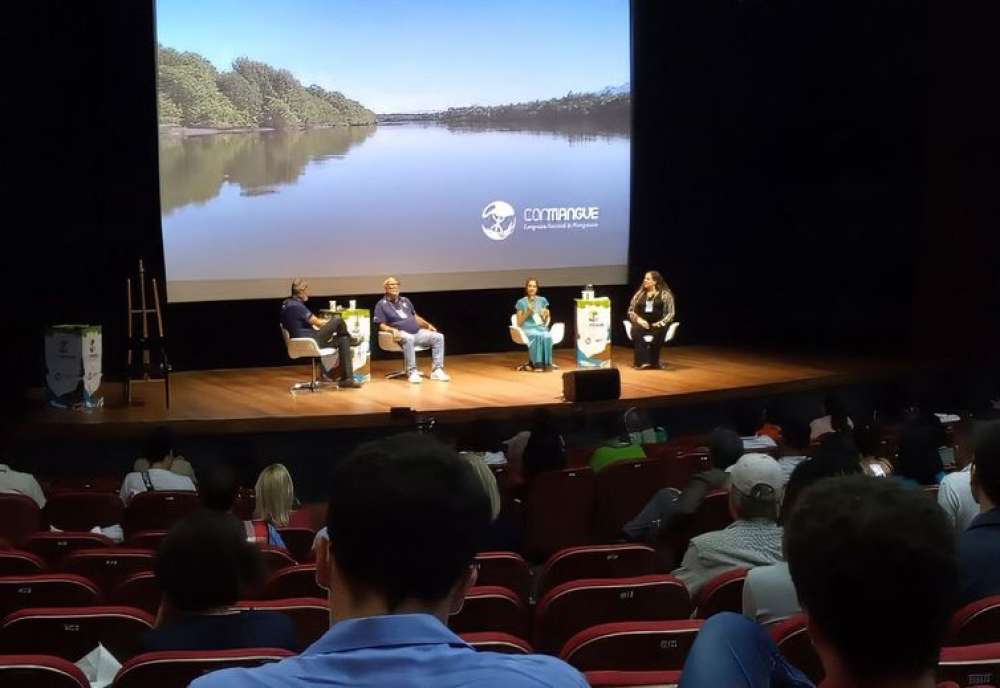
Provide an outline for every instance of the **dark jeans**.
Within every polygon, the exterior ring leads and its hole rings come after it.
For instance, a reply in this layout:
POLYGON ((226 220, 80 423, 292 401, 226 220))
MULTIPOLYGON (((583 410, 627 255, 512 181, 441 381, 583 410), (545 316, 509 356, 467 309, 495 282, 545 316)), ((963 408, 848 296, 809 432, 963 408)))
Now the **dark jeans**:
POLYGON ((762 627, 739 614, 724 612, 711 616, 699 632, 685 661, 679 688, 814 688, 814 684, 782 656, 773 641, 762 627))
POLYGON ((657 533, 668 523, 676 511, 677 507, 677 492, 669 488, 662 488, 654 495, 637 515, 623 526, 623 533, 630 541, 651 543, 655 541, 657 533))
POLYGON ((647 363, 658 367, 660 353, 666 333, 666 328, 647 329, 634 322, 632 330, 632 337, 634 345, 634 365, 639 366, 647 363), (647 335, 652 335, 652 342, 644 341, 647 335))
MULTIPOLYGON (((346 323, 340 316, 334 315, 322 327, 311 334, 321 348, 332 347, 338 349, 340 365, 340 380, 353 379, 353 366, 349 332, 346 323)), ((329 374, 333 371, 325 371, 329 374)))

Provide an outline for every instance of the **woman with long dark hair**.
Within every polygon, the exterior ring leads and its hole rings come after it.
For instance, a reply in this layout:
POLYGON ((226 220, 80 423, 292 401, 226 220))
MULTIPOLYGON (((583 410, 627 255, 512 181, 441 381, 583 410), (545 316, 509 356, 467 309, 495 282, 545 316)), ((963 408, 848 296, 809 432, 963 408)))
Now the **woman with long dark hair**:
POLYGON ((632 339, 634 343, 634 364, 636 368, 647 369, 660 368, 659 357, 668 326, 674 319, 676 314, 674 296, 658 271, 650 271, 645 273, 642 285, 632 297, 628 310, 628 318, 632 324, 632 339))

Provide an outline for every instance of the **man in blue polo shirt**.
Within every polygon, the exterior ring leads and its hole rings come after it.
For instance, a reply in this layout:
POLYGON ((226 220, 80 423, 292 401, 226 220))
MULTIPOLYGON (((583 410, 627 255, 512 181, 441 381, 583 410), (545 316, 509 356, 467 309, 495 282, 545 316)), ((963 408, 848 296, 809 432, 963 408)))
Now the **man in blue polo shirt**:
POLYGON ((384 282, 385 296, 377 303, 374 313, 374 320, 378 325, 380 330, 392 333, 394 339, 402 348, 409 381, 418 385, 422 380, 416 364, 416 346, 432 347, 432 371, 430 375, 432 380, 449 381, 450 378, 444 369, 444 336, 428 321, 418 315, 409 299, 400 295, 400 282, 394 277, 389 277, 384 282))
POLYGON ((403 434, 364 444, 334 469, 327 519, 329 550, 318 557, 318 573, 328 581, 332 628, 299 656, 251 669, 229 669, 207 675, 190 684, 195 688, 365 686, 455 688, 462 686, 517 688, 537 687, 586 688, 582 674, 554 657, 478 652, 446 627, 449 614, 460 610, 466 593, 478 578, 473 558, 487 535, 492 514, 487 493, 471 464, 448 447, 427 435, 403 434))
MULTIPOLYGON (((291 287, 291 296, 283 301, 281 309, 281 324, 292 338, 313 338, 321 348, 333 346, 337 348, 340 373, 338 388, 356 388, 361 386, 353 379, 353 370, 351 346, 357 346, 361 341, 351 337, 343 319, 336 314, 325 320, 315 316, 305 304, 309 296, 309 286, 307 281, 302 278, 294 278, 291 287)), ((324 375, 328 377, 331 371, 327 369, 324 361, 324 375)))

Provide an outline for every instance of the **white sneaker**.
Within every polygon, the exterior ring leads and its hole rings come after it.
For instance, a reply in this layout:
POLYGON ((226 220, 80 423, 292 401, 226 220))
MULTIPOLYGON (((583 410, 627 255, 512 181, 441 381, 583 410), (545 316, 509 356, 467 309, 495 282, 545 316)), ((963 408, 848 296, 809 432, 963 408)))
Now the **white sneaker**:
POLYGON ((450 381, 451 379, 449 375, 445 372, 443 368, 437 368, 432 371, 430 377, 432 380, 441 381, 450 381))
POLYGON ((422 377, 419 371, 415 370, 409 373, 408 378, 409 382, 413 384, 422 384, 422 377))

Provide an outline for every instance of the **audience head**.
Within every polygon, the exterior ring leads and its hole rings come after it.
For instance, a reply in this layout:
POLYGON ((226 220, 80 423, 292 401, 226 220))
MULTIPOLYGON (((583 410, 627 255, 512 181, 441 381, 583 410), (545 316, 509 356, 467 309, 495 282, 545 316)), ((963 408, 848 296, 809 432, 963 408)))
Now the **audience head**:
POLYGON ((730 472, 730 504, 734 519, 768 519, 776 522, 778 515, 778 508, 781 502, 784 480, 781 468, 777 461, 769 455, 758 453, 750 453, 742 456, 733 466, 730 472))
POLYGON ((827 395, 824 401, 824 406, 826 414, 830 416, 832 429, 836 432, 849 432, 850 428, 849 417, 846 403, 839 395, 832 393, 827 395))
POLYGON ((859 451, 864 458, 874 457, 878 458, 882 448, 881 443, 881 435, 879 427, 873 424, 863 424, 856 427, 853 433, 854 441, 859 451))
POLYGON ((169 470, 173 462, 174 434, 168 426, 160 426, 155 429, 146 440, 144 451, 144 456, 150 463, 151 467, 169 470))
POLYGON ((159 545, 154 566, 155 575, 163 593, 165 606, 173 613, 197 613, 226 608, 234 604, 247 587, 258 581, 262 570, 258 550, 248 542, 241 523, 234 516, 209 510, 200 510, 177 522, 159 545))
POLYGON ((483 458, 476 454, 465 454, 461 456, 466 459, 472 467, 475 473, 487 495, 490 503, 491 521, 494 521, 499 515, 501 510, 502 502, 498 484, 495 475, 483 458))
POLYGON ((943 470, 943 465, 939 452, 939 434, 937 428, 921 422, 906 423, 900 430, 896 463, 896 474, 915 481, 921 485, 936 484, 938 476, 943 470))
POLYGON ((977 433, 971 478, 973 494, 983 511, 989 510, 1000 506, 1000 422, 996 421, 987 424, 977 433))
POLYGON ((275 526, 287 526, 294 504, 294 487, 291 476, 283 464, 275 463, 264 468, 259 475, 255 487, 255 518, 264 520, 275 526))
POLYGON ((844 435, 838 433, 825 435, 815 458, 799 463, 793 471, 785 487, 784 496, 781 508, 781 521, 786 524, 800 494, 811 485, 825 478, 860 474, 864 469, 858 460, 856 452, 852 450, 844 435))
POLYGON ((829 677, 847 685, 880 685, 891 680, 913 680, 933 674, 957 593, 957 566, 954 533, 943 511, 920 490, 909 489, 894 481, 857 476, 824 479, 806 490, 800 497, 785 528, 786 556, 797 594, 807 618, 810 635, 829 677))
POLYGON ((725 427, 717 427, 712 432, 709 439, 709 450, 711 462, 714 468, 725 470, 737 462, 744 452, 743 442, 740 436, 733 430, 725 427))
POLYGON ((782 431, 782 441, 786 449, 801 453, 806 451, 810 445, 810 429, 809 424, 802 419, 797 417, 788 417, 782 421, 781 425, 782 431))
POLYGON ((450 448, 427 435, 402 434, 362 445, 336 467, 333 474, 327 521, 330 543, 330 567, 331 609, 335 619, 409 611, 423 611, 446 621, 447 613, 459 610, 466 591, 476 581, 472 562, 488 530, 491 516, 490 501, 471 465, 450 448))
POLYGON ((860 469, 860 454, 852 439, 851 435, 844 433, 830 433, 820 438, 818 446, 813 454, 812 462, 827 466, 827 470, 831 475, 853 473, 860 469))
POLYGON ((309 284, 304 278, 298 277, 293 279, 290 290, 290 295, 293 297, 299 298, 304 301, 308 299, 308 292, 309 284))
POLYGON ((198 486, 200 499, 204 507, 214 511, 226 513, 232 510, 238 493, 239 487, 235 471, 230 465, 220 463, 211 465, 202 470, 202 478, 198 486))

